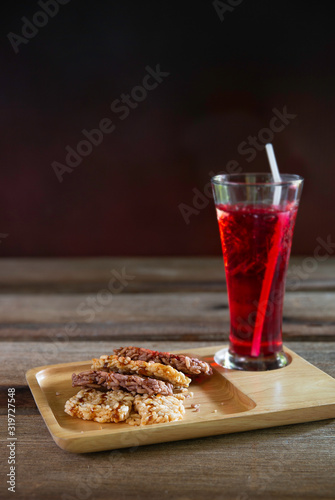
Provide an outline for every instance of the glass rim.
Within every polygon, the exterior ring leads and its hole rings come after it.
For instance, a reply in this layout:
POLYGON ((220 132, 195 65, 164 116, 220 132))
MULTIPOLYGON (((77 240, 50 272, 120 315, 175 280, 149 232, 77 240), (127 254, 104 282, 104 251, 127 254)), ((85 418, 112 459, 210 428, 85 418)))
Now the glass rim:
POLYGON ((223 174, 218 174, 212 177, 211 180, 212 184, 219 185, 225 185, 248 186, 280 186, 291 185, 303 182, 304 178, 298 175, 294 174, 280 174, 282 179, 280 182, 271 181, 253 182, 249 182, 234 180, 236 178, 243 176, 267 176, 272 179, 272 174, 270 173, 254 172, 256 173, 245 173, 223 174))

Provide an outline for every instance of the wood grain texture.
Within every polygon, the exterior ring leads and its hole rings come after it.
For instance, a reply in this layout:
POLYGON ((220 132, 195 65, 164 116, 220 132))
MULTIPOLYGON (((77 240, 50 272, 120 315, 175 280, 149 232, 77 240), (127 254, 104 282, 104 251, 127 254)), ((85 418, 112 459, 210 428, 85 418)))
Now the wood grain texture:
MULTIPOLYGON (((107 295, 101 299, 99 295, 89 294, 0 294, 0 340, 47 340, 55 336, 69 336, 72 340, 96 338, 103 340, 111 339, 118 340, 126 336, 140 339, 163 340, 168 337, 172 340, 215 340, 219 343, 229 337, 229 312, 226 292, 185 293, 147 293, 107 295)), ((302 339, 335 340, 335 292, 287 292, 285 298, 283 326, 283 339, 302 339)))
MULTIPOLYGON (((159 350, 183 350, 222 343, 227 338, 229 327, 222 259, 135 259, 0 259, 0 429, 6 429, 6 389, 14 385, 17 389, 17 499, 108 499, 112 495, 121 499, 160 498, 186 500, 209 498, 233 500, 304 499, 333 499, 335 489, 333 437, 335 433, 335 421, 331 420, 193 440, 76 456, 62 451, 54 443, 27 388, 24 373, 33 366, 83 360, 129 343, 159 350), (86 316, 77 317, 76 307, 90 296, 96 296, 108 283, 113 269, 122 270, 123 266, 137 277, 108 306, 98 312, 92 322, 85 322, 86 316), (63 332, 70 318, 79 328, 65 336, 63 332)), ((331 376, 335 377, 335 323, 334 319, 335 259, 328 259, 299 281, 299 288, 287 292, 284 319, 284 336, 287 346, 331 376)), ((291 267, 296 264, 298 272, 303 271, 304 259, 291 259, 291 267)), ((5 485, 3 481, 0 486, 0 498, 9 498, 5 485)), ((6 437, 1 430, 0 437, 5 448, 6 437)), ((1 461, 2 469, 7 470, 6 462, 1 461)))
MULTIPOLYGON (((219 500, 223 498, 243 500, 282 498, 332 499, 335 486, 333 467, 335 456, 333 441, 335 430, 335 421, 331 420, 193 440, 81 455, 75 455, 64 452, 55 445, 39 413, 31 408, 31 402, 27 401, 27 415, 21 405, 18 412, 17 431, 19 442, 17 449, 18 479, 16 498, 24 499, 31 498, 38 500, 43 497, 58 499, 68 493, 70 499, 103 499, 108 498, 112 489, 116 498, 126 499, 155 497, 158 493, 161 498, 199 500, 207 496, 219 500), (149 479, 149 471, 155 471, 155 486, 149 479)), ((5 349, 0 351, 0 375, 4 385, 22 385, 25 370, 34 365, 34 352, 38 351, 47 353, 49 363, 87 359, 94 353, 107 352, 115 345, 109 342, 78 342, 69 343, 65 352, 51 353, 49 343, 30 342, 2 343, 5 349), (20 371, 23 378, 16 372, 21 363, 25 364, 20 371), (19 364, 13 362, 16 358, 21 360, 19 364)), ((288 346, 331 375, 335 375, 335 347, 334 343, 292 342, 288 346)), ((168 348, 185 350, 203 346, 207 342, 145 342, 146 347, 164 350, 168 348)), ((11 498, 5 491, 1 485, 1 498, 11 498)), ((0 420, 3 429, 6 417, 2 415, 0 420)), ((115 347, 122 345, 116 342, 115 347)))
MULTIPOLYGON (((113 271, 119 272, 123 269, 134 278, 125 289, 124 293, 144 292, 193 291, 225 290, 225 275, 222 257, 202 257, 158 258, 134 257, 132 258, 68 258, 56 259, 24 258, 18 259, 6 258, 0 259, 0 291, 4 292, 27 293, 32 292, 36 293, 69 292, 95 293, 106 287, 113 275, 113 271)), ((291 257, 290 262, 290 267, 292 278, 298 278, 292 281, 292 285, 296 291, 313 290, 335 290, 335 258, 328 257, 324 262, 311 261, 309 257, 291 257)))
POLYGON ((71 383, 72 373, 77 373, 91 369, 91 361, 50 365, 40 368, 33 368, 27 372, 26 378, 37 405, 54 440, 62 449, 76 453, 109 450, 230 433, 325 419, 335 418, 335 380, 316 368, 292 351, 285 349, 291 363, 283 369, 266 372, 244 372, 224 369, 213 361, 215 353, 227 346, 197 348, 185 353, 190 356, 205 360, 213 366, 213 374, 209 377, 202 377, 193 381, 190 386, 194 398, 184 401, 186 413, 182 421, 170 423, 166 425, 131 427, 124 423, 114 424, 101 424, 70 417, 64 413, 65 402, 79 391, 71 383), (191 403, 198 405, 200 411, 196 412, 191 408, 191 403))
MULTIPOLYGON (((68 363, 98 357, 103 353, 112 353, 113 349, 129 344, 136 345, 131 338, 124 338, 123 341, 102 341, 98 339, 89 341, 78 341, 65 343, 53 342, 1 342, 0 361, 0 375, 1 385, 4 386, 27 387, 25 373, 31 368, 48 364, 68 363)), ((286 345, 308 361, 316 366, 329 375, 335 378, 335 343, 327 342, 287 342, 286 345)), ((147 341, 141 342, 141 347, 157 350, 187 350, 216 345, 216 341, 184 341, 180 342, 172 341, 147 341)))
POLYGON ((229 435, 203 438, 192 441, 184 441, 81 455, 66 453, 55 445, 40 416, 21 416, 18 427, 20 442, 18 449, 18 486, 15 498, 40 500, 42 498, 79 500, 83 498, 105 500, 112 497, 124 500, 155 498, 185 500, 198 500, 209 498, 216 500, 229 499, 243 500, 268 499, 334 499, 335 480, 333 472, 334 450, 330 443, 333 438, 334 426, 330 421, 311 423, 229 435))

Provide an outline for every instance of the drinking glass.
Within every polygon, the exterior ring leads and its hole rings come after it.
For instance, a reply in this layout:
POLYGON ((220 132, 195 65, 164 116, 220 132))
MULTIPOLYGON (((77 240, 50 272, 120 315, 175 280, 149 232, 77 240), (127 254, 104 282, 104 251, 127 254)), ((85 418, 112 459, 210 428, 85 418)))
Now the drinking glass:
POLYGON ((274 182, 271 174, 252 173, 243 174, 217 175, 211 179, 222 246, 226 276, 230 317, 230 329, 229 348, 219 351, 215 357, 215 361, 227 368, 245 370, 270 370, 286 366, 289 361, 283 350, 282 341, 282 317, 285 283, 294 227, 304 179, 297 175, 281 174, 281 182, 274 182))

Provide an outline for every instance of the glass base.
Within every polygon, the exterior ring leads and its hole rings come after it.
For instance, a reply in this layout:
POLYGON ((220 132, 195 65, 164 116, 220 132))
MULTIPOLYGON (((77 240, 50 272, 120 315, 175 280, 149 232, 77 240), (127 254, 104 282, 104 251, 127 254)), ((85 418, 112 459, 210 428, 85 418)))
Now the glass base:
POLYGON ((230 352, 228 347, 217 352, 214 357, 215 362, 225 368, 229 369, 251 371, 263 371, 272 370, 285 367, 290 363, 290 359, 288 357, 283 351, 267 356, 262 355, 256 358, 247 356, 243 356, 230 352))

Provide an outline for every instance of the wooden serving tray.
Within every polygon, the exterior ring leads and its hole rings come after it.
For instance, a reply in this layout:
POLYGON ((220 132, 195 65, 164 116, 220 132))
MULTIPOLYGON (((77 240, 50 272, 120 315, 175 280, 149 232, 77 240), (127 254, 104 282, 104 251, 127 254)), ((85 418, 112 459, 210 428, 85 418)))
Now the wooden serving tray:
POLYGON ((213 357, 215 352, 227 346, 219 346, 197 349, 185 353, 205 360, 212 365, 214 373, 212 377, 200 377, 190 385, 190 391, 194 392, 194 397, 185 400, 186 413, 182 421, 137 427, 132 427, 125 423, 109 423, 101 424, 91 421, 86 421, 68 416, 64 411, 65 402, 80 389, 71 387, 71 374, 90 369, 91 361, 60 364, 33 368, 26 373, 26 378, 40 412, 55 442, 62 448, 71 452, 80 453, 114 449, 244 431, 311 421, 335 418, 335 380, 287 348, 283 349, 291 359, 291 363, 287 367, 267 372, 245 372, 225 369, 215 363, 213 357), (200 411, 196 412, 191 407, 191 403, 200 404, 200 411))

